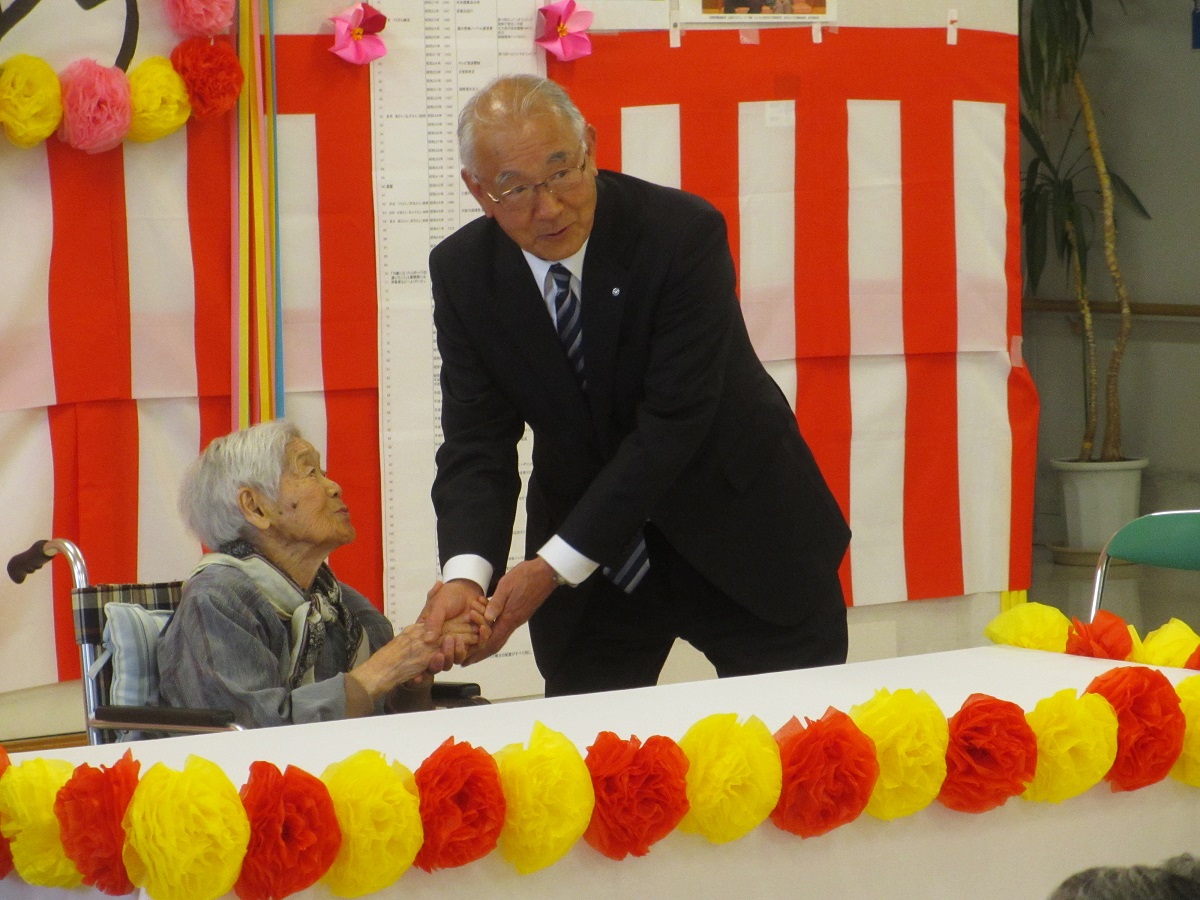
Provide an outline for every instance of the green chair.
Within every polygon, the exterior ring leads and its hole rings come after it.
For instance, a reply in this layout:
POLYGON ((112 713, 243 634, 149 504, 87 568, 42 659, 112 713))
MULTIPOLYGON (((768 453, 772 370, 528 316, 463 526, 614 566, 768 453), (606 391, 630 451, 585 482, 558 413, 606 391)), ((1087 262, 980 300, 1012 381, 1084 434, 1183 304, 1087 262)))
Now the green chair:
POLYGON ((1126 524, 1111 537, 1098 558, 1089 621, 1094 619, 1100 608, 1110 559, 1115 559, 1164 568, 1200 571, 1200 510, 1173 510, 1153 513, 1138 518, 1126 524))

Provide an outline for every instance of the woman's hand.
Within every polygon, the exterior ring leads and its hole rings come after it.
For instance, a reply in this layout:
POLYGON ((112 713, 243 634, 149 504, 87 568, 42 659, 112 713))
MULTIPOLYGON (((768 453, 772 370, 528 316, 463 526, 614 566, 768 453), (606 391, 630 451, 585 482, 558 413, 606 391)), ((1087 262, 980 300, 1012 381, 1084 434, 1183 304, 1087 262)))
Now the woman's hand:
POLYGON ((353 680, 362 688, 373 703, 385 696, 398 685, 421 676, 433 664, 435 656, 441 656, 441 641, 430 643, 423 640, 424 626, 418 622, 407 627, 377 651, 366 661, 349 672, 346 677, 353 680))

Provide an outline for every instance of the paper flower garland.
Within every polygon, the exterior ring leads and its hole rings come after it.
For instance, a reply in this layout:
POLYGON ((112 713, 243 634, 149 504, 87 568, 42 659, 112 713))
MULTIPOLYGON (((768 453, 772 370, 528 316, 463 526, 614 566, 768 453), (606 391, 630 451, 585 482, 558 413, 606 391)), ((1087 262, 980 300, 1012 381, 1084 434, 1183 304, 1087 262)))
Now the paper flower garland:
POLYGON ((437 748, 416 771, 415 778, 420 798, 420 814, 426 838, 413 864, 426 871, 460 866, 484 857, 495 848, 505 819, 506 803, 496 762, 486 750, 450 738, 437 748))
POLYGON ((1091 623, 1083 623, 1078 619, 1072 619, 1065 651, 1069 654, 1089 657, 1122 660, 1128 659, 1133 647, 1133 639, 1128 626, 1122 618, 1106 610, 1099 610, 1091 623))
POLYGON ((112 767, 81 765, 57 794, 54 804, 54 811, 60 825, 60 834, 64 850, 81 874, 83 883, 110 895, 121 896, 132 892, 135 888, 128 875, 122 856, 125 834, 121 823, 138 782, 140 764, 132 758, 131 751, 127 751, 112 767))
POLYGON ((1037 740, 1020 707, 1013 703, 982 694, 972 694, 949 722, 949 744, 946 756, 946 776, 936 799, 949 808, 960 812, 980 813, 1000 806, 1011 797, 1022 793, 1035 776, 1037 757, 1037 740))
POLYGON ((985 635, 994 642, 1019 647, 1055 652, 1064 652, 1071 623, 1058 608, 1038 603, 1026 602, 1014 606, 995 617, 985 629, 985 635))
POLYGON ((232 25, 235 13, 235 0, 163 0, 163 9, 168 25, 174 33, 183 37, 202 37, 206 38, 225 33, 232 25))
POLYGON ((1194 787, 1200 787, 1200 674, 1188 678, 1178 684, 1175 689, 1187 724, 1181 754, 1173 766, 1170 775, 1180 781, 1194 787))
POLYGON ((300 892, 316 883, 334 862, 342 843, 342 834, 328 790, 323 782, 301 769, 289 765, 283 774, 273 763, 258 761, 251 764, 249 778, 240 793, 250 824, 250 840, 235 886, 236 893, 241 900, 272 900, 300 892))
POLYGON ((764 821, 777 804, 782 790, 782 771, 779 746, 763 722, 753 715, 741 724, 733 713, 710 715, 690 727, 679 743, 691 763, 687 773, 687 795, 690 809, 679 824, 682 831, 701 834, 713 843, 722 843, 740 838, 764 821))
POLYGON ((775 737, 780 746, 782 769, 782 791, 777 805, 771 813, 771 819, 777 827, 806 838, 821 835, 858 817, 866 807, 879 775, 879 766, 874 743, 846 713, 830 708, 819 721, 807 720, 807 728, 794 717, 777 732, 775 737))
POLYGON ((946 755, 949 737, 946 718, 928 694, 907 689, 892 692, 881 688, 872 699, 851 709, 850 716, 862 731, 874 741, 881 773, 866 807, 867 813, 884 821, 912 814, 928 805, 936 798, 946 774, 946 755))
POLYGON ((378 35, 386 25, 386 16, 366 3, 358 3, 330 19, 334 26, 334 41, 330 51, 349 63, 365 64, 385 55, 387 50, 383 41, 378 35))
POLYGON ((624 741, 613 732, 603 731, 589 749, 585 761, 591 775, 595 796, 595 806, 584 838, 590 846, 611 859, 620 860, 629 855, 644 856, 651 846, 676 828, 688 810, 687 787, 688 758, 678 744, 665 736, 652 736, 643 745, 636 736, 624 741))
POLYGON ((1105 777, 1111 783, 1113 790, 1126 791, 1140 788, 1165 778, 1181 753, 1186 729, 1186 720, 1173 685, 1160 671, 1139 666, 1128 666, 1112 669, 1094 679, 1086 691, 1106 697, 1118 718, 1118 742, 1116 759, 1105 777))
POLYGON ((182 127, 190 116, 192 111, 185 82, 166 57, 157 56, 144 59, 129 75, 132 115, 128 139, 139 142, 148 142, 167 136, 182 127))
POLYGON ((322 879, 332 892, 341 897, 355 897, 381 890, 395 882, 411 865, 422 843, 423 835, 416 785, 411 771, 399 762, 388 763, 379 751, 362 750, 344 761, 327 766, 321 778, 329 790, 343 837, 342 845, 332 865, 322 879))
MULTIPOLYGON (((832 708, 817 722, 792 719, 772 738, 758 719, 719 713, 696 722, 678 743, 659 735, 641 741, 601 731, 583 759, 567 737, 537 722, 527 746, 512 744, 495 755, 449 738, 418 768, 416 776, 375 750, 364 750, 326 768, 322 780, 291 766, 282 774, 271 762, 254 762, 240 796, 216 764, 191 756, 181 773, 156 764, 138 783, 138 764, 128 753, 109 769, 36 758, 12 767, 0 746, 0 836, 11 841, 12 864, 27 883, 49 887, 89 884, 114 895, 135 884, 154 900, 217 898, 232 886, 241 900, 280 898, 303 891, 318 878, 338 897, 361 896, 390 886, 423 853, 429 872, 480 858, 496 845, 496 823, 504 821, 498 846, 519 872, 533 872, 558 860, 583 838, 612 860, 643 853, 674 827, 718 842, 740 838, 769 815, 780 829, 809 838, 852 821, 865 811, 885 820, 907 814, 936 798, 950 809, 981 813, 1021 791, 1024 799, 1059 803, 1108 779, 1115 790, 1133 790, 1158 780, 1166 769, 1182 782, 1200 788, 1200 674, 1172 688, 1163 674, 1145 667, 1125 666, 1096 677, 1082 697, 1070 688, 1043 699, 1026 716, 1015 704, 982 694, 971 695, 948 723, 928 695, 910 690, 880 691, 847 714, 832 708)), ((0 839, 0 877, 5 874, 5 843, 0 839)))
POLYGON ((41 59, 24 54, 19 54, 7 60, 0 69, 0 121, 9 140, 17 146, 26 149, 33 147, 50 136, 59 126, 63 113, 60 81, 51 66, 41 59))
POLYGON ((123 856, 131 881, 157 900, 211 900, 228 892, 236 881, 250 838, 250 823, 237 791, 223 771, 212 762, 195 756, 189 756, 182 771, 173 770, 158 762, 141 779, 126 810, 123 823, 126 834, 123 856))
MULTIPOLYGON (((4 814, 0 808, 0 879, 6 877, 13 869, 13 860, 8 840, 3 833, 3 822, 4 814)), ((2 779, 5 771, 10 766, 10 761, 6 751, 0 745, 0 779, 2 779)))
POLYGON ((75 767, 65 761, 37 759, 9 766, 0 779, 0 832, 9 842, 15 869, 22 879, 34 886, 72 888, 82 884, 81 874, 65 853, 61 840, 59 822, 54 812, 54 798, 71 777, 75 767))
POLYGON ((534 42, 561 61, 571 61, 591 54, 592 50, 590 40, 584 32, 590 27, 593 21, 593 13, 577 7, 575 0, 560 0, 538 9, 544 20, 543 34, 534 42))
POLYGON ((499 840, 499 846, 505 858, 523 875, 549 866, 562 857, 585 832, 593 811, 594 793, 590 774, 578 750, 565 736, 536 722, 528 746, 512 743, 495 754, 507 806, 504 825, 499 840))
POLYGON ((184 81, 194 116, 198 120, 212 119, 234 109, 244 81, 244 75, 234 47, 228 41, 191 38, 176 46, 171 55, 171 62, 184 81))
POLYGON ((1035 777, 1022 795, 1027 800, 1046 802, 1060 802, 1083 793, 1099 782, 1109 770, 1116 758, 1118 721, 1111 705, 1105 698, 1095 693, 1077 696, 1075 689, 1064 689, 1041 701, 1025 716, 1037 736, 1038 752, 1035 777))
POLYGON ((1164 625, 1148 634, 1143 641, 1134 640, 1134 645, 1129 657, 1130 661, 1144 664, 1177 667, 1184 667, 1190 658, 1200 647, 1200 637, 1185 622, 1173 617, 1164 625))
POLYGON ((100 153, 118 146, 128 132, 132 117, 131 95, 129 81, 124 72, 116 67, 105 67, 90 59, 81 59, 69 65, 59 77, 62 90, 63 115, 58 131, 59 138, 66 144, 89 153, 100 153))

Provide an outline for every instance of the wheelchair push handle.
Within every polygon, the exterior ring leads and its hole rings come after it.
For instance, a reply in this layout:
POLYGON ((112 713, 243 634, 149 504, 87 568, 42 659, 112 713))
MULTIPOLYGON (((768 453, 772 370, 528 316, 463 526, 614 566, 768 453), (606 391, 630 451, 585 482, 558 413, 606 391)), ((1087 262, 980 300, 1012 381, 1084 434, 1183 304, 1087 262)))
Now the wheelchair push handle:
POLYGON ((60 553, 67 557, 72 569, 75 589, 88 586, 87 570, 81 553, 76 545, 70 541, 61 539, 38 540, 28 549, 15 555, 8 561, 7 572, 12 581, 18 584, 23 583, 25 577, 38 571, 56 555, 60 553))
POLYGON ((22 584, 26 576, 34 573, 51 560, 53 553, 45 553, 45 547, 48 542, 44 540, 38 540, 28 549, 15 555, 8 561, 7 572, 12 581, 18 584, 22 584))

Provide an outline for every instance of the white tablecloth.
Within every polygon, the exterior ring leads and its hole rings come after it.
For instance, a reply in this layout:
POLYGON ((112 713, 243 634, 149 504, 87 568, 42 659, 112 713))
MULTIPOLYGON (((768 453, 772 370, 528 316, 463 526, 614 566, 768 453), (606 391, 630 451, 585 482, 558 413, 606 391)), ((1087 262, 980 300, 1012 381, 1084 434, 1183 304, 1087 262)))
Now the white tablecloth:
MULTIPOLYGON (((642 858, 610 861, 581 842, 557 864, 530 875, 518 875, 497 852, 465 867, 429 874, 413 868, 379 897, 478 897, 665 898, 807 896, 825 898, 1045 898, 1068 874, 1096 864, 1156 863, 1175 853, 1200 851, 1200 790, 1169 780, 1135 792, 1113 794, 1106 782, 1062 804, 1031 803, 1015 798, 999 809, 976 815, 951 812, 936 803, 911 816, 884 823, 867 815, 822 837, 801 839, 765 823, 741 840, 717 846, 694 834, 672 833, 642 858)), ((1041 699, 1067 687, 1082 691, 1095 676, 1116 663, 1003 647, 982 648, 760 676, 362 720, 150 741, 136 744, 13 755, 13 763, 33 755, 110 765, 131 745, 144 773, 156 761, 180 769, 190 753, 217 762, 238 787, 245 781, 250 763, 259 759, 300 766, 313 774, 361 749, 376 749, 414 769, 449 736, 495 751, 508 744, 527 742, 535 720, 568 736, 584 754, 600 730, 646 738, 655 733, 679 739, 694 722, 713 712, 757 715, 774 731, 792 716, 818 718, 830 705, 844 711, 871 698, 878 688, 925 690, 949 717, 972 692, 984 692, 1031 709, 1041 699)), ((29 888, 13 874, 0 883, 0 898, 81 897, 81 892, 29 888)), ((320 884, 298 897, 331 897, 320 884)), ((1164 668, 1173 683, 1195 673, 1164 668)))

